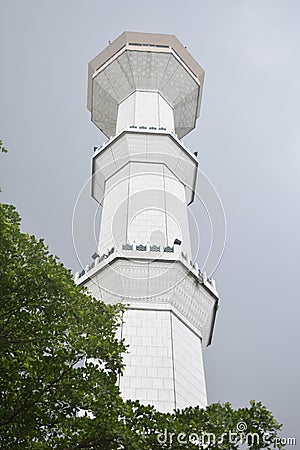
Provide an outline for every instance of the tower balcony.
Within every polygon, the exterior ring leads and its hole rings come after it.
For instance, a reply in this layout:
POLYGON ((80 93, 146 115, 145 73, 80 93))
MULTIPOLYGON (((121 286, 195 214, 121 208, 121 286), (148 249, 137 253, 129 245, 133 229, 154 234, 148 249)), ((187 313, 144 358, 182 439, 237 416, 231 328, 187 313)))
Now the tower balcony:
POLYGON ((89 63, 88 86, 88 108, 91 112, 93 122, 107 137, 114 136, 117 131, 118 117, 120 104, 135 92, 140 91, 151 93, 159 93, 161 98, 171 107, 174 118, 174 130, 178 137, 182 138, 193 129, 200 112, 200 108, 204 78, 204 71, 175 36, 157 34, 125 32, 116 39, 89 63))
POLYGON ((212 337, 216 313, 218 306, 218 293, 214 280, 207 279, 205 273, 199 270, 197 264, 192 262, 179 248, 162 248, 157 251, 158 246, 145 246, 123 244, 123 251, 113 248, 101 257, 97 257, 94 263, 81 273, 77 273, 76 280, 77 284, 84 284, 92 295, 99 298, 104 298, 107 303, 114 303, 121 302, 134 309, 153 309, 171 310, 188 326, 199 336, 203 347, 210 345, 212 337))
POLYGON ((131 162, 138 162, 164 164, 184 186, 187 206, 193 202, 196 185, 196 181, 198 165, 198 161, 196 157, 177 137, 177 136, 165 127, 156 127, 152 125, 130 125, 113 137, 101 147, 94 152, 92 166, 92 195, 95 200, 102 205, 105 193, 105 186, 108 179, 124 168, 131 162))

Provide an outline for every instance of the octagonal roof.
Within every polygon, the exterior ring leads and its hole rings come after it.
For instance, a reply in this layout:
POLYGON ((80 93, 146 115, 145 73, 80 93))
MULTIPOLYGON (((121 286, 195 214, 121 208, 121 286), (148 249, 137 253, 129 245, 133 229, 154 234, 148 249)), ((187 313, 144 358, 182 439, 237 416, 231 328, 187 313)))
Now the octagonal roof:
POLYGON ((195 127, 196 120, 199 115, 204 77, 204 71, 174 35, 170 35, 146 33, 124 32, 89 63, 88 88, 88 108, 92 114, 92 121, 107 137, 115 135, 118 110, 118 105, 127 97, 136 90, 158 91, 173 108, 174 114, 175 131, 180 139, 195 127))

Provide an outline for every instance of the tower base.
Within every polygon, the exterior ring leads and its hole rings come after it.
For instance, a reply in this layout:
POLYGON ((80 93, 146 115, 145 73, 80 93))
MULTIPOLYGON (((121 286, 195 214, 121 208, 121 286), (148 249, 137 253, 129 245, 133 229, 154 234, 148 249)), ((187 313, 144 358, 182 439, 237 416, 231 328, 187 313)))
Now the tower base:
POLYGON ((132 259, 124 258, 116 253, 112 253, 105 259, 79 278, 77 282, 85 285, 93 296, 109 303, 122 302, 127 306, 118 335, 129 345, 128 352, 124 355, 125 371, 118 384, 125 399, 138 399, 141 403, 154 405, 161 412, 170 412, 176 408, 182 408, 199 405, 204 408, 207 403, 204 370, 202 355, 202 348, 210 344, 218 298, 215 288, 202 278, 196 270, 184 262, 184 255, 174 259, 174 255, 165 255, 163 260, 153 260, 138 256, 136 251, 132 251, 132 259))

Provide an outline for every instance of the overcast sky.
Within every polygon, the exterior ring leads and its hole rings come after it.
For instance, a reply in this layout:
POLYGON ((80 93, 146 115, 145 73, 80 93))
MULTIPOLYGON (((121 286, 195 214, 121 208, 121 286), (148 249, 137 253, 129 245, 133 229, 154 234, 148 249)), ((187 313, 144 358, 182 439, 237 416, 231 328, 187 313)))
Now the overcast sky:
POLYGON ((300 218, 299 203, 300 137, 299 117, 300 99, 300 3, 296 0, 223 0, 124 2, 109 1, 49 0, 0 0, 0 137, 9 149, 9 154, 1 157, 0 168, 1 172, 2 200, 16 205, 23 219, 23 230, 39 237, 44 237, 52 252, 60 256, 65 265, 75 272, 81 263, 88 263, 96 245, 92 223, 98 205, 89 196, 89 187, 84 190, 85 206, 81 227, 80 259, 87 260, 78 262, 72 240, 72 215, 77 197, 90 175, 93 146, 102 144, 105 138, 90 121, 90 115, 86 107, 87 63, 112 40, 125 30, 175 34, 204 68, 206 72, 201 113, 196 129, 184 139, 185 143, 198 154, 201 168, 217 189, 225 208, 228 230, 226 249, 215 277, 220 295, 220 306, 212 345, 205 352, 207 385, 209 401, 231 401, 235 407, 246 405, 249 399, 261 400, 285 426, 283 436, 297 437, 300 413, 299 311, 299 242, 300 218))

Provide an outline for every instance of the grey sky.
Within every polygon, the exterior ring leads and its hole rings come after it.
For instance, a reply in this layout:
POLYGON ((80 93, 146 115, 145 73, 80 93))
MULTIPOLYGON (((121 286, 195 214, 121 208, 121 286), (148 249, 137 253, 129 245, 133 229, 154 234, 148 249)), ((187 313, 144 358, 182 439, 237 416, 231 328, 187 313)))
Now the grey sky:
MULTIPOLYGON (((86 106, 87 76, 87 62, 124 30, 168 33, 175 34, 204 68, 206 73, 201 114, 196 129, 183 141, 198 154, 201 168, 212 181, 221 197, 226 212, 228 232, 225 254, 215 276, 221 297, 213 344, 205 353, 208 395, 210 401, 231 401, 234 406, 243 406, 252 398, 262 401, 285 426, 283 435, 297 437, 300 413, 299 362, 299 243, 300 216, 299 207, 300 135, 299 119, 300 99, 300 4, 295 0, 240 0, 121 2, 80 1, 76 0, 28 1, 0 0, 0 106, 0 137, 9 149, 9 154, 1 157, 1 172, 2 200, 16 205, 23 218, 23 230, 44 238, 53 253, 58 254, 64 263, 74 271, 79 267, 72 241, 72 214, 77 196, 90 175, 93 146, 101 144, 105 139, 91 122, 86 106)), ((89 196, 89 188, 84 191, 86 201, 81 226, 80 255, 88 263, 96 245, 92 223, 97 205, 89 196)), ((202 218, 199 206, 195 205, 193 211, 202 218)))

